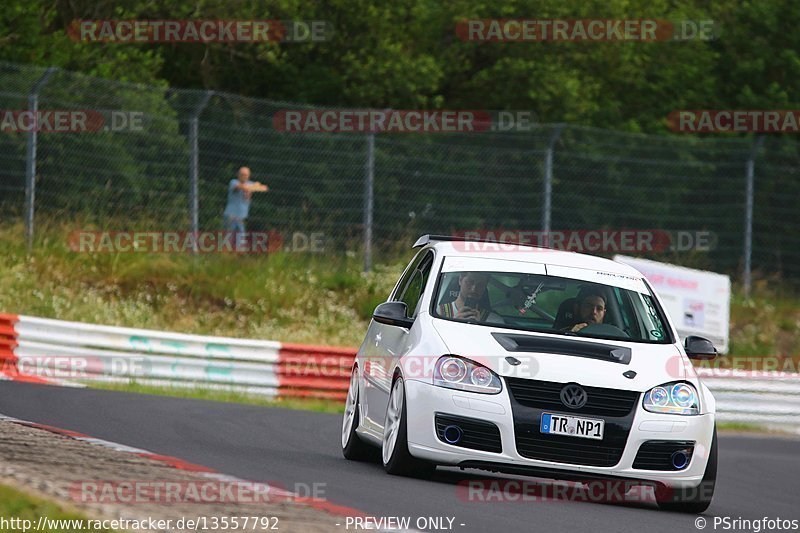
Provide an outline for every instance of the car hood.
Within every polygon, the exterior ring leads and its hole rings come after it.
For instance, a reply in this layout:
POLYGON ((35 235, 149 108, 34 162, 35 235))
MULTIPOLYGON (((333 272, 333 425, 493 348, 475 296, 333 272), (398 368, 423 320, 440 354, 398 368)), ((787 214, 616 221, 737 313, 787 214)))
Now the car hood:
POLYGON ((540 334, 519 330, 476 325, 441 319, 433 319, 433 325, 451 354, 459 355, 483 364, 501 376, 565 383, 574 382, 587 386, 614 388, 644 392, 655 386, 672 381, 685 380, 697 384, 697 376, 689 360, 683 356, 675 344, 648 344, 580 337, 540 334), (570 350, 547 348, 537 348, 532 351, 510 351, 501 344, 497 338, 521 336, 534 342, 541 340, 545 345, 558 344, 563 341, 569 344, 570 350), (600 349, 625 354, 623 358, 627 363, 606 359, 597 359, 583 356, 581 347, 586 342, 587 353, 600 349), (512 357, 521 362, 517 365, 511 365, 506 357, 512 357), (636 372, 632 378, 622 375, 629 371, 636 372))

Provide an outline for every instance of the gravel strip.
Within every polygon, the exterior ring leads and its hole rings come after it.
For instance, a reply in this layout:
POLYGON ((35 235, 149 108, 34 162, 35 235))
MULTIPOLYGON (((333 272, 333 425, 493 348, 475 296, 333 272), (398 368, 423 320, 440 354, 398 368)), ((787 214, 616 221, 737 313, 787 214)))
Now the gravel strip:
MULTIPOLYGON (((205 524, 208 530, 251 532, 278 531, 326 532, 339 529, 335 524, 344 522, 344 518, 283 498, 265 496, 264 487, 255 488, 243 484, 244 492, 223 494, 245 494, 222 502, 209 489, 232 486, 197 473, 175 469, 161 462, 7 421, 0 421, 0 482, 58 503, 68 510, 78 511, 91 519, 172 520, 206 518, 205 524), (136 492, 124 483, 135 483, 139 491, 149 488, 151 492, 136 492), (190 501, 191 494, 201 494, 201 502, 190 501), (232 517, 241 517, 236 529, 232 517), (170 486, 180 492, 166 493, 170 486), (245 529, 244 516, 250 521, 245 529), (255 516, 260 518, 255 528, 255 516)), ((145 532, 182 532, 196 529, 179 529, 174 526, 163 529, 128 529, 145 532)))

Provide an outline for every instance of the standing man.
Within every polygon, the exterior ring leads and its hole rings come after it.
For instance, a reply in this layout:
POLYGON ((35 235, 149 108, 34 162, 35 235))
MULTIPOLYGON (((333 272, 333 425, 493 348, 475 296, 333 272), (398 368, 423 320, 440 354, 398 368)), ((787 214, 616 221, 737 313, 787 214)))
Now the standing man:
POLYGON ((241 167, 238 172, 238 176, 230 181, 228 187, 227 204, 223 214, 224 218, 225 230, 240 233, 245 232, 245 220, 248 215, 251 197, 254 192, 266 192, 270 189, 261 183, 249 181, 250 175, 250 169, 247 167, 241 167))

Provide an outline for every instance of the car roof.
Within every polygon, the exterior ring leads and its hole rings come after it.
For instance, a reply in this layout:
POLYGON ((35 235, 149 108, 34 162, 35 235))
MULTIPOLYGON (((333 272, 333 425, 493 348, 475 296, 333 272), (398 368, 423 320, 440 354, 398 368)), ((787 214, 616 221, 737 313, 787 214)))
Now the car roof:
POLYGON ((608 259, 591 255, 568 251, 563 251, 540 247, 505 243, 459 241, 431 241, 425 248, 435 249, 437 253, 449 257, 472 258, 483 258, 580 268, 590 269, 640 278, 644 278, 641 272, 630 266, 608 259))

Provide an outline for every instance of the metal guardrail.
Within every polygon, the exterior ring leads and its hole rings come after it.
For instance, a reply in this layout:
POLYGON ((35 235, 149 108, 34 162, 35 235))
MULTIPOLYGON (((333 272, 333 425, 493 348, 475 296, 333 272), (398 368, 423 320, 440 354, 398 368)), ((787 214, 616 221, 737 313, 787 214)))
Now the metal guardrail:
POLYGON ((345 399, 354 353, 353 349, 289 344, 280 342, 180 334, 130 328, 105 326, 13 315, 1 315, 0 320, 0 359, 3 363, 2 372, 7 378, 30 381, 53 381, 83 384, 94 381, 119 382, 135 381, 144 384, 229 389, 275 397, 307 397, 345 399))
MULTIPOLYGON (((0 314, 0 376, 10 379, 67 384, 84 384, 91 381, 126 382, 133 380, 145 384, 232 390, 275 397, 306 397, 345 399, 355 349, 291 344, 272 341, 203 336, 88 324, 23 316, 0 314)), ((718 420, 762 424, 800 433, 800 373, 754 372, 721 368, 697 368, 697 373, 716 395, 718 420)))
POLYGON ((716 397, 717 416, 719 420, 729 422, 740 422, 779 427, 781 430, 800 433, 800 374, 794 373, 770 371, 758 372, 734 370, 723 368, 707 369, 701 368, 696 371, 716 397))

